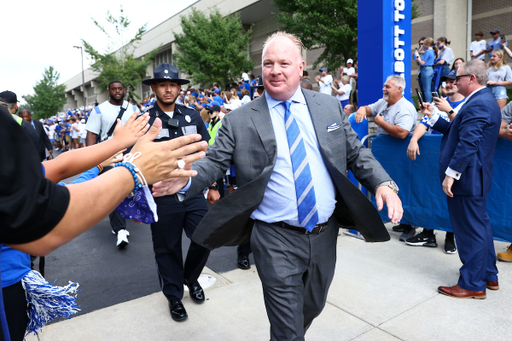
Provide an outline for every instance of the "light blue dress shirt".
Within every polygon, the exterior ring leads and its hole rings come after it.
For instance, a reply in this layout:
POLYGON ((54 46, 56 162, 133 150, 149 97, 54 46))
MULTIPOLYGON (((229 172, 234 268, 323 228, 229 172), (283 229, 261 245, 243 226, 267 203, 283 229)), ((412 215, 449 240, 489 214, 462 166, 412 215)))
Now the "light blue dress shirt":
MULTIPOLYGON (((284 120, 285 108, 281 101, 276 100, 265 92, 266 98, 277 143, 277 155, 276 162, 261 204, 252 214, 251 218, 269 223, 282 221, 293 226, 300 226, 299 222, 292 165, 289 150, 284 120)), ((291 99, 292 103, 290 108, 291 112, 298 124, 304 141, 312 175, 319 215, 319 223, 325 223, 333 214, 336 202, 335 197, 335 188, 321 154, 313 124, 306 101, 299 86, 291 99)))

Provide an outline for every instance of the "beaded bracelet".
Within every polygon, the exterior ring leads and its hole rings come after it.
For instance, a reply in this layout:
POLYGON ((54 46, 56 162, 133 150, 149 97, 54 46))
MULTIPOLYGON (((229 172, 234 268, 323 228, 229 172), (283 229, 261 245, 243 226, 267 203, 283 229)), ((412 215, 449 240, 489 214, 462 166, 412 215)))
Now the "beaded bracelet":
POLYGON ((113 168, 117 167, 122 166, 128 169, 132 175, 132 176, 134 180, 134 190, 130 193, 129 197, 131 197, 135 196, 140 189, 145 185, 147 185, 147 183, 141 171, 132 163, 128 161, 123 161, 125 162, 120 162, 114 165, 113 168), (138 175, 139 177, 140 175, 140 181, 139 179, 138 175))

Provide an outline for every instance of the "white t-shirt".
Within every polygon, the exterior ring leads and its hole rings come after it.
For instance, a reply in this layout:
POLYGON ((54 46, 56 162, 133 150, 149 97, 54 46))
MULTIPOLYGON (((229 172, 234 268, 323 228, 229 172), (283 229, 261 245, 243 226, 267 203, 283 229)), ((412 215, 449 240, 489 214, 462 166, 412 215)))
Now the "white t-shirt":
MULTIPOLYGON (((347 74, 345 75, 350 75, 355 74, 355 70, 354 67, 349 67, 351 68, 345 67, 343 73, 347 74)), ((353 80, 352 76, 351 78, 350 76, 350 84, 352 87, 353 80)))
POLYGON ((54 139, 55 137, 55 129, 56 125, 54 124, 49 126, 48 135, 50 139, 54 139))
POLYGON ((241 105, 243 105, 247 103, 251 102, 251 100, 249 96, 247 95, 246 95, 242 98, 241 103, 241 105))
POLYGON ((340 81, 340 85, 339 90, 343 91, 345 93, 342 95, 336 95, 337 99, 340 101, 348 100, 349 99, 352 88, 353 87, 349 84, 347 84, 343 85, 340 81))
POLYGON ((87 125, 83 123, 79 123, 79 136, 80 138, 84 138, 85 140, 87 133, 86 126, 87 125))
POLYGON ((245 83, 245 81, 250 81, 250 79, 247 73, 243 72, 245 73, 242 73, 242 79, 245 83))
MULTIPOLYGON (((474 52, 473 53, 473 55, 475 55, 481 51, 486 49, 486 42, 485 40, 482 40, 478 41, 473 41, 470 45, 470 51, 474 52)), ((482 54, 475 58, 476 59, 484 60, 485 58, 485 53, 482 53, 482 54)))
POLYGON ((71 125, 71 138, 74 139, 78 138, 79 137, 78 134, 79 131, 75 130, 78 129, 79 129, 79 127, 77 123, 76 122, 71 125))
MULTIPOLYGON (((110 128, 113 124, 117 117, 121 108, 121 106, 112 105, 109 101, 105 101, 96 107, 92 110, 86 125, 86 130, 91 132, 101 137, 101 141, 103 141, 107 138, 107 134, 110 128)), ((130 105, 128 102, 124 101, 123 105, 127 105, 127 108, 123 115, 121 120, 123 125, 130 118, 137 109, 136 105, 130 105)))
POLYGON ((322 93, 329 95, 332 95, 332 91, 331 87, 333 82, 333 79, 331 75, 326 75, 326 76, 321 78, 321 80, 324 82, 318 82, 319 84, 319 92, 322 93))

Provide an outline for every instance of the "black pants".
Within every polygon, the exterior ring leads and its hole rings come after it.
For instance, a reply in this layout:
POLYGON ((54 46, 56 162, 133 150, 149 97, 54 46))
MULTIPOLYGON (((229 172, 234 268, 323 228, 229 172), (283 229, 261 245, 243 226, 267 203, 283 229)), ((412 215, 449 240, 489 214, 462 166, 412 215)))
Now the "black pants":
POLYGON ((158 273, 162 291, 168 300, 171 295, 180 299, 183 297, 183 285, 185 281, 191 283, 197 281, 207 261, 210 251, 192 241, 189 248, 185 261, 183 263, 182 244, 182 234, 184 230, 188 238, 190 239, 196 227, 207 212, 206 200, 201 192, 180 203, 174 196, 166 196, 155 199, 159 221, 151 225, 153 244, 158 273))
MULTIPOLYGON (((3 288, 3 294, 6 316, 10 334, 11 341, 23 341, 25 335, 28 322, 27 309, 27 301, 25 295, 25 291, 20 281, 13 285, 3 288)), ((0 340, 4 341, 3 333, 0 333, 0 340)))

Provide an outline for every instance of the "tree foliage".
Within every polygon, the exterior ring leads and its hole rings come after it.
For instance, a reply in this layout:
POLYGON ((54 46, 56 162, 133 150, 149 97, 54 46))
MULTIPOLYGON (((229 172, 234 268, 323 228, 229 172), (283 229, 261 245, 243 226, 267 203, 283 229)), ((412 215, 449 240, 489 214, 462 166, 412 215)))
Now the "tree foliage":
POLYGON ((189 17, 181 16, 182 35, 174 33, 178 51, 175 52, 175 61, 178 68, 185 71, 193 82, 204 87, 210 86, 214 82, 226 83, 241 80, 241 69, 250 70, 255 65, 249 56, 249 43, 252 32, 252 27, 245 31, 238 15, 222 16, 218 10, 211 12, 209 17, 192 7, 192 12, 189 17))
POLYGON ((302 41, 306 49, 311 50, 320 49, 325 49, 314 63, 314 68, 321 64, 331 70, 340 67, 345 60, 351 58, 355 58, 357 50, 357 0, 273 0, 273 3, 281 12, 275 15, 276 20, 283 25, 282 29, 290 33, 297 35, 302 41))
MULTIPOLYGON (((344 65, 346 60, 350 58, 355 59, 357 54, 357 0, 273 0, 273 4, 282 12, 275 14, 276 20, 283 25, 282 30, 298 35, 307 50, 325 49, 314 63, 314 69, 320 64, 332 70, 344 65)), ((419 16, 419 4, 412 0, 412 19, 419 16)))
POLYGON ((133 100, 140 99, 135 90, 145 76, 147 68, 153 61, 159 49, 157 49, 138 59, 134 57, 134 51, 141 39, 147 28, 147 23, 140 27, 132 38, 126 38, 128 33, 131 22, 124 14, 123 9, 121 5, 118 18, 107 11, 106 20, 110 27, 106 28, 93 18, 94 24, 110 39, 110 43, 104 53, 99 52, 89 43, 82 39, 85 51, 93 61, 91 68, 100 74, 97 79, 102 89, 106 91, 111 80, 118 80, 123 83, 127 91, 128 99, 133 100))
POLYGON ((48 118, 57 114, 61 111, 63 106, 66 102, 65 93, 66 88, 64 84, 58 84, 60 74, 54 70, 53 66, 51 66, 43 71, 43 77, 33 88, 35 94, 23 96, 23 97, 29 106, 35 118, 48 118))

